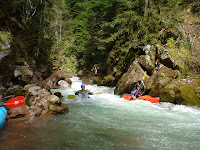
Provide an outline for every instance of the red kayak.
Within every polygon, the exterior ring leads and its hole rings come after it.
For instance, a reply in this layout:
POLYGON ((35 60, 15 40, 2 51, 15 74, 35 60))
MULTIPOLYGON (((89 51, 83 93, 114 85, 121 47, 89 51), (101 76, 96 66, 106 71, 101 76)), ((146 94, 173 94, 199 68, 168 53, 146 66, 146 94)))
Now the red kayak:
MULTIPOLYGON (((137 100, 141 99, 146 101, 150 101, 151 103, 155 103, 159 102, 160 98, 158 97, 152 97, 148 95, 143 95, 145 96, 141 96, 133 100, 137 100)), ((131 101, 134 99, 129 95, 124 95, 123 98, 127 100, 131 101)))

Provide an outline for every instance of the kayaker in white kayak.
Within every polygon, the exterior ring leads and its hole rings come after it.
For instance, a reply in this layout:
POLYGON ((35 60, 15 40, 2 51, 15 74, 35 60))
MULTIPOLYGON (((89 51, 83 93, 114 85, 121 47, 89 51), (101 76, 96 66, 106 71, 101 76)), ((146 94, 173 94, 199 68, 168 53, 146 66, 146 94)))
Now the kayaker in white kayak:
POLYGON ((94 95, 94 93, 90 92, 90 91, 85 89, 85 84, 82 84, 81 86, 81 90, 80 90, 76 92, 75 91, 75 95, 77 95, 81 97, 82 98, 89 98, 89 95, 94 95))
POLYGON ((143 81, 138 81, 140 82, 136 83, 135 87, 137 87, 132 91, 131 92, 131 97, 134 99, 138 97, 142 96, 142 93, 144 89, 146 89, 145 85, 144 85, 143 81), (141 89, 141 87, 142 87, 142 88, 141 89))

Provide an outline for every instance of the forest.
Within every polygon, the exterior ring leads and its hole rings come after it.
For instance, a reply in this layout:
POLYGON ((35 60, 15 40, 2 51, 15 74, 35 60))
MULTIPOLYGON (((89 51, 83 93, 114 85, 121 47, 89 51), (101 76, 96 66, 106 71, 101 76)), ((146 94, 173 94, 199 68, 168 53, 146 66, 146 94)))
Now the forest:
MULTIPOLYGON (((161 45, 173 44, 173 46, 179 49, 189 49, 193 54, 193 62, 189 64, 191 69, 198 69, 199 61, 199 41, 200 31, 197 32, 192 29, 199 29, 199 18, 200 2, 197 0, 103 0, 62 0, 58 1, 54 0, 1 0, 0 5, 0 31, 2 43, 11 43, 13 56, 16 64, 27 62, 31 67, 32 65, 38 67, 42 64, 48 64, 55 70, 60 69, 74 73, 80 70, 90 70, 96 63, 104 70, 103 74, 106 75, 110 73, 115 66, 121 73, 125 73, 129 66, 137 56, 143 54, 143 47, 149 44, 154 45, 160 44, 161 45), (186 18, 188 23, 193 25, 188 27, 185 23, 186 18), (187 13, 189 8, 192 14, 187 13), (197 36, 197 43, 195 40, 197 36), (193 17, 189 17, 191 14, 193 17)), ((186 59, 186 65, 188 63, 186 59)), ((185 72, 184 68, 182 71, 185 72)))
POLYGON ((200 29, 200 0, 0 0, 0 149, 114 149, 199 149, 200 129, 200 29))

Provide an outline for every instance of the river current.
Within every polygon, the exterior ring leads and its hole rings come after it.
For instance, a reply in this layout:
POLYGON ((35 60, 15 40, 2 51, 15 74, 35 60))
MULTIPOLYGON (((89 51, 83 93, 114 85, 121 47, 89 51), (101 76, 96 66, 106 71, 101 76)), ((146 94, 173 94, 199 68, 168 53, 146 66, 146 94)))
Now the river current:
POLYGON ((5 126, 5 127, 0 130, 0 149, 3 150, 160 150, 164 149, 171 150, 196 150, 200 148, 200 109, 181 105, 175 105, 168 103, 158 103, 154 104, 145 101, 139 100, 132 102, 123 99, 118 96, 113 94, 114 88, 94 85, 86 85, 86 88, 92 92, 101 94, 92 95, 90 100, 80 100, 78 97, 74 99, 70 100, 67 97, 80 89, 81 81, 77 78, 72 78, 72 84, 71 88, 67 88, 52 90, 52 92, 61 92, 63 96, 63 103, 67 104, 69 108, 69 113, 62 115, 39 117, 28 120, 8 121, 5 126))

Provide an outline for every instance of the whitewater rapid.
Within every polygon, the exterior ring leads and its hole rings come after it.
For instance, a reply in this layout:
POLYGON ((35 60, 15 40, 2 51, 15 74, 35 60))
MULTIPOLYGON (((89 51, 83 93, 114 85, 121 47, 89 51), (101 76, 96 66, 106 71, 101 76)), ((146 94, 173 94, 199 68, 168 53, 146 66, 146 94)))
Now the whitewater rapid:
POLYGON ((176 105, 168 103, 158 103, 154 104, 146 101, 139 100, 132 102, 125 100, 119 96, 114 94, 114 88, 94 85, 86 85, 86 89, 99 94, 91 95, 92 101, 83 101, 78 98, 72 99, 68 99, 68 95, 74 95, 75 92, 80 89, 82 82, 79 78, 72 78, 72 83, 71 88, 65 87, 67 88, 51 90, 53 93, 57 92, 61 92, 64 97, 62 101, 69 107, 69 113, 62 115, 57 115, 53 117, 43 117, 35 118, 30 122, 24 121, 7 124, 2 132, 0 130, 0 148, 4 150, 11 149, 26 149, 33 150, 37 149, 48 150, 160 150, 164 149, 173 150, 197 150, 200 146, 200 112, 199 108, 191 107, 180 105, 176 105))
POLYGON ((71 104, 73 109, 79 108, 71 111, 78 111, 78 115, 80 116, 79 121, 82 117, 87 119, 86 123, 83 120, 80 124, 80 128, 83 125, 87 128, 83 129, 87 132, 89 131, 93 132, 97 132, 97 137, 104 141, 110 141, 111 145, 106 145, 109 147, 113 147, 121 149, 125 148, 139 148, 144 149, 148 148, 153 149, 195 149, 200 147, 199 141, 200 137, 200 109, 193 107, 189 107, 182 105, 176 105, 168 103, 161 103, 153 104, 149 102, 139 100, 132 102, 125 100, 119 96, 114 94, 114 88, 111 88, 103 86, 91 85, 87 85, 86 88, 92 92, 101 94, 90 96, 94 101, 90 103, 86 103, 82 102, 77 98, 73 100, 68 100, 67 97, 68 94, 74 94, 75 91, 79 90, 82 83, 78 78, 72 78, 72 87, 68 90, 60 91, 65 97, 65 103, 71 104), (99 136, 99 132, 103 135, 110 137, 109 139, 104 139, 103 137, 99 136), (90 129, 91 126, 95 126, 95 131, 90 129), (113 140, 116 142, 111 142, 113 140))

